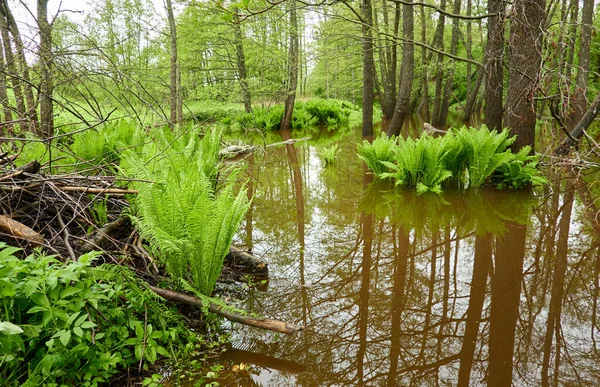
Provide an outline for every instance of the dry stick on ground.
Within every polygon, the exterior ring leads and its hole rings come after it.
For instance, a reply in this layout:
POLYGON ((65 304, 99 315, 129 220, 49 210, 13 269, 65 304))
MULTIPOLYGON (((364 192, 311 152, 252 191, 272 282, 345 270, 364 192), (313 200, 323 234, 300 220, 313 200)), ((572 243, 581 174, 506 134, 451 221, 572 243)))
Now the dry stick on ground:
POLYGON ((60 213, 56 207, 55 207, 58 223, 62 230, 64 245, 67 250, 70 257, 73 262, 77 261, 77 258, 71 246, 69 239, 69 234, 68 227, 66 226, 60 213))
POLYGON ((570 151, 571 147, 577 144, 577 142, 583 135, 585 131, 588 127, 593 121, 600 111, 600 93, 599 93, 584 115, 571 132, 569 137, 563 141, 561 145, 555 149, 554 154, 558 156, 562 156, 567 155, 570 151))
MULTIPOLYGON (((277 320, 259 317, 245 316, 227 311, 223 310, 221 306, 211 303, 208 308, 210 312, 225 318, 230 321, 235 322, 277 332, 289 334, 301 331, 304 327, 277 320)), ((168 300, 198 307, 204 306, 202 301, 195 297, 181 293, 170 291, 150 285, 148 285, 151 290, 162 297, 168 300)))

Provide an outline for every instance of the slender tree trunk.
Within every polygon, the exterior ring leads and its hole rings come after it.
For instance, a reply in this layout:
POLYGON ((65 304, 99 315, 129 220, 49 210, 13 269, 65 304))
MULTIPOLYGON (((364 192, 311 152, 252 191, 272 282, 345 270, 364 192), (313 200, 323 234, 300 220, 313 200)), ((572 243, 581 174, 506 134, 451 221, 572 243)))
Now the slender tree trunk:
POLYGON ((288 67, 288 77, 285 102, 284 105, 284 115, 280 125, 281 130, 289 129, 295 102, 298 79, 299 42, 298 39, 298 25, 296 4, 296 0, 289 0, 289 29, 290 27, 289 38, 288 67))
MULTIPOLYGON (((429 94, 428 81, 429 83, 427 68, 427 52, 425 48, 421 46, 421 56, 422 78, 422 87, 421 112, 425 121, 429 122, 430 118, 429 111, 429 94)), ((427 21, 425 15, 425 6, 422 5, 420 8, 421 24, 421 38, 422 42, 427 42, 427 21)))
POLYGON ((181 103, 181 99, 178 80, 179 76, 179 65, 177 55, 177 35, 176 24, 173 11, 172 2, 171 0, 165 0, 168 21, 170 34, 170 125, 173 129, 177 125, 181 125, 181 116, 179 116, 179 109, 178 105, 181 103))
MULTIPOLYGON (((412 4, 405 4, 403 7, 403 22, 402 33, 404 38, 400 80, 400 88, 398 97, 395 108, 394 114, 387 131, 387 135, 399 135, 406 117, 410 112, 411 93, 414 76, 414 44, 412 42, 414 38, 414 12, 412 4)), ((413 3, 409 0, 408 3, 413 3)))
POLYGON ((574 97, 575 101, 574 112, 572 122, 575 123, 579 122, 583 116, 587 108, 587 87, 589 79, 590 58, 590 54, 592 27, 594 12, 594 0, 584 0, 583 2, 579 51, 579 64, 577 72, 577 77, 575 93, 574 97))
POLYGON ((484 69, 479 69, 475 83, 467 97, 465 108, 462 119, 463 122, 469 122, 473 113, 478 94, 479 94, 479 90, 483 81, 484 77, 485 71, 484 69))
MULTIPOLYGON (((13 120, 11 107, 10 107, 8 98, 6 73, 3 70, 0 74, 0 103, 2 106, 3 116, 4 114, 3 120, 7 123, 0 125, 0 130, 1 134, 12 133, 13 126, 11 122, 13 120)), ((3 52, 0 48, 0 67, 5 69, 5 62, 3 52)))
MULTIPOLYGON (((446 83, 444 88, 443 99, 441 105, 438 121, 439 127, 446 127, 450 101, 452 94, 454 71, 454 66, 451 66, 446 75, 446 83)), ((456 55, 458 51, 458 46, 460 31, 460 21, 457 17, 452 20, 452 31, 450 52, 452 55, 456 55)), ((457 15, 460 14, 461 8, 461 0, 455 0, 453 8, 453 13, 457 15)))
POLYGON ((245 111, 249 113, 252 112, 251 97, 248 85, 247 78, 247 73, 245 56, 244 52, 243 39, 239 17, 236 13, 235 15, 233 24, 235 37, 236 53, 238 72, 239 83, 241 88, 245 111))
POLYGON ((53 107, 53 75, 52 28, 48 21, 47 0, 37 0, 37 21, 39 29, 40 38, 39 57, 39 63, 41 74, 39 97, 40 107, 40 120, 39 135, 43 138, 51 137, 54 132, 53 107))
POLYGON ((372 25, 373 21, 371 0, 362 0, 362 14, 364 22, 362 27, 363 41, 363 117, 362 136, 373 136, 373 96, 375 73, 375 66, 373 56, 372 25))
POLYGON ((505 5, 504 0, 488 0, 488 13, 495 15, 488 19, 487 29, 488 33, 488 37, 485 55, 485 93, 484 122, 490 130, 497 129, 502 129, 503 99, 503 64, 504 42, 504 23, 505 5))
POLYGON ((509 44, 510 52, 510 73, 507 97, 506 125, 517 137, 511 148, 516 151, 529 144, 533 151, 535 144, 536 104, 534 98, 537 92, 539 80, 539 73, 541 68, 543 28, 545 21, 545 0, 516 0, 514 4, 514 16, 511 22, 511 27, 509 44))
POLYGON ((35 132, 39 129, 38 128, 37 105, 34 96, 33 88, 29 71, 29 66, 25 58, 24 47, 16 21, 8 5, 7 0, 0 0, 0 6, 6 17, 12 38, 15 43, 16 57, 21 75, 19 81, 24 92, 27 108, 27 114, 29 118, 29 129, 35 132))
POLYGON ((15 59, 13 54, 12 47, 10 40, 9 31, 6 16, 3 11, 3 7, 0 5, 0 32, 2 39, 4 52, 4 56, 6 63, 6 70, 13 92, 15 98, 17 115, 18 119, 26 119, 18 126, 23 130, 28 130, 26 110, 18 74, 16 68, 15 59))
POLYGON ((567 46, 569 47, 569 53, 567 58, 567 62, 565 68, 565 79, 570 80, 571 78, 571 73, 574 61, 575 48, 576 44, 577 36, 577 32, 579 13, 579 0, 571 0, 569 7, 571 9, 570 20, 571 25, 569 42, 567 46))
MULTIPOLYGON (((433 126, 438 127, 442 125, 439 121, 443 88, 444 70, 443 72, 444 62, 444 54, 438 53, 436 62, 437 68, 434 102, 433 107, 432 122, 433 126)), ((437 38, 435 45, 439 50, 444 51, 444 41, 445 19, 444 14, 439 14, 438 22, 435 34, 437 38)), ((446 0, 440 0, 440 9, 446 10, 446 0)))

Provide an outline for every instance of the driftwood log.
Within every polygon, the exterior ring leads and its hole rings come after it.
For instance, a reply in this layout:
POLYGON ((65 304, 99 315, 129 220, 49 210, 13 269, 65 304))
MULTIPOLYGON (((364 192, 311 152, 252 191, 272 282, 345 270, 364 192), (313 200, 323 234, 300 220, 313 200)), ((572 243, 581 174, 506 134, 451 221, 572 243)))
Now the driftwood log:
POLYGON ((230 263, 234 268, 239 266, 243 267, 242 271, 246 274, 256 275, 261 276, 268 276, 268 266, 266 262, 249 253, 245 251, 232 246, 229 251, 225 258, 225 262, 230 263))
POLYGON ((586 112, 570 133, 567 132, 567 137, 560 146, 555 149, 554 155, 559 156, 563 156, 568 154, 573 146, 576 146, 578 142, 584 134, 586 130, 600 112, 600 94, 598 94, 595 99, 586 112))
MULTIPOLYGON (((247 315, 247 316, 224 310, 218 305, 212 303, 207 307, 210 312, 225 318, 230 321, 277 332, 289 334, 296 333, 302 330, 302 326, 284 322, 283 321, 247 315)), ((185 294, 167 290, 150 285, 149 288, 155 293, 168 300, 193 306, 200 307, 204 306, 203 302, 198 298, 185 294)))

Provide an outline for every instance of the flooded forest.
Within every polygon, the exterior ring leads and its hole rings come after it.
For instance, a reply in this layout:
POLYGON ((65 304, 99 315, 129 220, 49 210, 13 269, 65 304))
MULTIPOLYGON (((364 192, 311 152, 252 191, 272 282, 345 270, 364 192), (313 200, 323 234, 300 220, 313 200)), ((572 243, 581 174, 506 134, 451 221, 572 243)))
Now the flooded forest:
POLYGON ((356 0, 323 2, 296 0, 96 0, 0 0, 0 387, 77 386, 597 386, 600 382, 600 124, 600 5, 591 0, 356 0))

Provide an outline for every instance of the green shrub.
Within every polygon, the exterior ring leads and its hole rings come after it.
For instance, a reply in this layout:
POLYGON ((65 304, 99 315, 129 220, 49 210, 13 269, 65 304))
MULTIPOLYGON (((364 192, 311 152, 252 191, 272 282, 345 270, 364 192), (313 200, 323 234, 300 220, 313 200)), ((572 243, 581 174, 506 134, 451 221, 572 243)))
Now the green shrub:
POLYGON ((548 183, 547 179, 540 175, 538 167, 539 155, 530 155, 531 151, 531 147, 525 146, 518 152, 510 162, 501 165, 497 171, 499 174, 499 187, 503 188, 504 187, 516 189, 520 189, 535 186, 543 185, 548 183))
POLYGON ((90 266, 95 254, 83 255, 78 261, 64 264, 52 257, 36 253, 24 259, 17 258, 18 249, 0 244, 0 297, 2 305, 0 309, 0 381, 6 386, 56 386, 60 385, 95 386, 109 382, 111 378, 128 367, 141 362, 145 368, 160 356, 169 357, 197 339, 186 327, 182 319, 162 305, 155 295, 143 287, 131 272, 123 268, 105 265, 94 268, 90 266))

